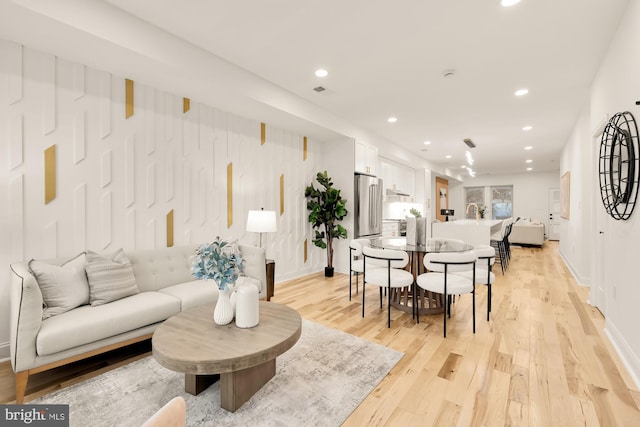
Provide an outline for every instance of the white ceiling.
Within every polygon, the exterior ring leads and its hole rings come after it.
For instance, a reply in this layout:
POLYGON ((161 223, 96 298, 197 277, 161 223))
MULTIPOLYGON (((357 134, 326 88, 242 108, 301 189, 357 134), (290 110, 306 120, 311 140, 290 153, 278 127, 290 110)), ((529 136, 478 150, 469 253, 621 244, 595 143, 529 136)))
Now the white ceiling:
MULTIPOLYGON (((510 8, 500 7, 500 0, 334 0, 312 1, 288 0, 255 1, 191 0, 105 0, 111 4, 288 91, 323 110, 406 148, 427 160, 458 171, 465 162, 463 138, 471 138, 478 146, 471 150, 478 174, 517 173, 532 165, 535 171, 558 170, 559 154, 583 108, 588 107, 590 85, 627 4, 627 0, 525 0, 510 8), (330 75, 322 80, 313 74, 317 68, 326 68, 330 75), (529 95, 518 99, 513 92, 520 88, 529 88, 529 95), (319 84, 329 89, 321 95, 312 90, 319 84), (453 78, 442 77, 444 70, 456 70, 453 78), (387 124, 388 116, 397 116, 398 123, 387 124), (523 132, 524 125, 534 126, 531 131, 523 132)), ((17 0, 18 3, 51 5, 37 0, 17 0)))

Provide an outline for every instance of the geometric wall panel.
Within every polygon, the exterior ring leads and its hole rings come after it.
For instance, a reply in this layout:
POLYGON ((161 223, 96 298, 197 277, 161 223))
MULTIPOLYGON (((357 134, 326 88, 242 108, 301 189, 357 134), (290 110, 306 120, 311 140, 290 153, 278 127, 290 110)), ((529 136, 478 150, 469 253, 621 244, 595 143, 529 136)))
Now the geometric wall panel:
POLYGON ((72 67, 72 87, 73 99, 77 100, 85 96, 86 91, 85 82, 85 66, 80 64, 73 64, 72 67))
POLYGON ((99 77, 99 136, 103 139, 108 136, 111 132, 111 75, 106 72, 100 72, 99 77))
POLYGON ((165 177, 165 181, 166 201, 170 201, 174 196, 174 155, 172 151, 168 151, 168 154, 166 158, 165 177))
POLYGON ((233 223, 233 168, 232 163, 229 163, 227 167, 227 228, 231 227, 233 223))
POLYGON ((43 133, 45 136, 56 129, 56 57, 52 55, 46 55, 43 60, 41 65, 42 67, 42 107, 43 129, 43 133))
POLYGON ((10 183, 9 206, 9 222, 8 230, 10 230, 11 260, 5 260, 10 262, 24 260, 24 249, 24 179, 22 173, 12 179, 10 183))
POLYGON ((42 256, 46 258, 55 258, 58 256, 57 251, 58 238, 57 233, 58 224, 57 221, 53 221, 44 227, 40 236, 42 240, 42 256))
POLYGON ((74 200, 73 207, 73 232, 74 252, 79 252, 84 250, 87 246, 86 233, 87 229, 86 216, 86 184, 83 183, 77 186, 74 191, 73 200, 74 200))
POLYGON ((173 105, 174 99, 173 95, 169 94, 165 94, 165 115, 164 119, 165 125, 165 139, 167 142, 170 141, 174 138, 174 125, 173 112, 174 108, 173 105))
POLYGON ((101 159, 101 179, 100 183, 102 188, 106 187, 107 185, 111 183, 112 166, 111 165, 111 151, 107 151, 102 154, 101 159))
POLYGON ((126 213, 125 220, 125 248, 136 248, 136 241, 135 237, 136 233, 136 229, 135 225, 136 215, 135 209, 131 209, 126 213))
POLYGON ((23 50, 22 45, 15 43, 6 43, 7 56, 2 60, 6 62, 7 72, 9 80, 8 83, 8 95, 7 104, 10 105, 22 100, 23 94, 23 50))
POLYGON ((198 182, 198 222, 200 225, 204 225, 206 221, 206 207, 207 195, 206 174, 206 170, 202 169, 199 171, 198 182))
POLYGON ((125 140, 125 153, 124 157, 125 169, 124 173, 125 187, 125 202, 124 206, 127 207, 131 206, 135 200, 135 136, 128 136, 125 140))
POLYGON ((156 168, 155 164, 147 165, 146 176, 146 206, 151 207, 155 202, 155 172, 156 168))
POLYGON ((147 88, 146 93, 146 124, 145 122, 146 130, 146 154, 149 155, 155 151, 155 90, 152 88, 147 88))
POLYGON ((192 192, 191 183, 191 172, 189 162, 183 162, 183 195, 182 193, 183 200, 183 208, 184 222, 186 223, 191 217, 191 190, 192 192))
POLYGON ((73 119, 73 161, 75 165, 85 158, 85 146, 86 142, 85 133, 85 115, 84 111, 75 115, 73 119))
POLYGON ((156 235, 155 231, 156 227, 155 228, 156 223, 154 219, 149 220, 146 225, 147 242, 147 246, 150 247, 155 248, 156 246, 156 235))
POLYGON ((101 248, 107 248, 111 244, 112 240, 112 192, 107 190, 102 196, 100 202, 101 221, 100 222, 101 248))
POLYGON ((11 170, 22 164, 23 160, 23 116, 19 114, 11 119, 9 123, 8 139, 9 151, 9 169, 11 170))

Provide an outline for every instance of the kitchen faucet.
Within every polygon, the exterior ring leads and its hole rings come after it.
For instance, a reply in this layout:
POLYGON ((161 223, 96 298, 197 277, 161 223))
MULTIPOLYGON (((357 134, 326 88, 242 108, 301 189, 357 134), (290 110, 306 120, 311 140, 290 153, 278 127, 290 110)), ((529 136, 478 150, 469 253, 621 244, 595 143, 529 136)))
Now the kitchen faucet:
POLYGON ((469 208, 472 206, 476 207, 475 208, 476 221, 479 222, 479 212, 478 205, 475 203, 469 203, 468 205, 467 203, 466 214, 470 213, 469 212, 469 208))

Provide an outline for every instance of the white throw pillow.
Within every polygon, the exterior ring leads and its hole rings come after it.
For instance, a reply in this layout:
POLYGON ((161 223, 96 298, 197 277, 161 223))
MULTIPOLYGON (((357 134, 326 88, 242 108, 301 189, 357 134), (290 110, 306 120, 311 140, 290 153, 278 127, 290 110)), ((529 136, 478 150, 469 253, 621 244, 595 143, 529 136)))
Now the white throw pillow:
POLYGON ((43 320, 55 315, 63 313, 79 306, 84 305, 89 303, 89 287, 85 270, 86 257, 84 252, 60 266, 32 259, 29 263, 29 267, 35 276, 42 293, 44 303, 43 320))
POLYGON ((135 294, 139 292, 133 271, 132 265, 122 249, 118 249, 111 257, 98 254, 91 251, 87 251, 87 262, 86 269, 89 286, 89 301, 92 306, 97 306, 123 298, 135 294))

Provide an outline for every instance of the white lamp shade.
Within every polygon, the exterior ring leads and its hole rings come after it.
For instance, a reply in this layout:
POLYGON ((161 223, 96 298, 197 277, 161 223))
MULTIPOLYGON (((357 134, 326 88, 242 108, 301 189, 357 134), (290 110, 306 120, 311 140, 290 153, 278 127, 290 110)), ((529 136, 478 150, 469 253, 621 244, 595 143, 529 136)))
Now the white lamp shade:
POLYGON ((277 232, 276 212, 274 211, 256 210, 250 210, 248 214, 246 231, 251 232, 263 233, 266 232, 277 232))

